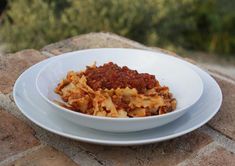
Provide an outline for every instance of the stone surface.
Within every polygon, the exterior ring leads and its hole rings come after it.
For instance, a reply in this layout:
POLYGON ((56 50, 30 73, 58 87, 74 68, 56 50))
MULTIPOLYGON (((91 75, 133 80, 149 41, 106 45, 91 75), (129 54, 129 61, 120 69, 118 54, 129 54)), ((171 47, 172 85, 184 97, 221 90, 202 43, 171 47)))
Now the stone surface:
POLYGON ((225 149, 221 148, 213 152, 209 155, 202 158, 201 159, 196 165, 201 166, 231 166, 235 164, 235 154, 232 152, 226 151, 225 149))
POLYGON ((153 165, 153 166, 158 164, 166 166, 170 166, 178 163, 184 160, 189 157, 194 153, 201 148, 205 146, 212 141, 209 136, 198 131, 196 131, 181 137, 171 140, 160 143, 153 144, 140 146, 122 147, 115 147, 101 146, 101 148, 98 148, 97 145, 92 145, 83 143, 82 146, 86 149, 88 154, 92 154, 98 161, 104 165, 110 165, 108 166, 117 165, 133 165, 137 166, 146 165, 153 165))
MULTIPOLYGON (((209 122, 209 126, 204 126, 210 131, 200 129, 181 137, 167 141, 153 144, 140 146, 120 147, 105 146, 89 144, 71 140, 54 134, 34 125, 24 118, 20 118, 22 116, 14 104, 11 95, 13 83, 23 71, 35 63, 48 57, 72 51, 91 48, 112 47, 119 47, 144 49, 159 52, 165 52, 172 55, 176 55, 174 53, 157 48, 150 48, 125 38, 109 33, 91 33, 78 36, 46 46, 42 49, 42 53, 34 50, 26 50, 13 54, 0 56, 0 101, 0 107, 4 107, 7 110, 0 110, 0 166, 5 163, 9 163, 11 165, 76 165, 74 161, 82 166, 91 165, 106 165, 110 166, 115 165, 133 165, 137 166, 148 165, 188 165, 235 165, 234 157, 235 137, 235 84, 233 79, 216 71, 211 71, 222 88, 224 99, 220 112, 209 122), (41 143, 36 139, 34 129, 37 132, 36 137, 40 139, 41 143), (57 149, 45 146, 45 144, 52 146, 57 149), (32 126, 34 130, 30 128, 28 125, 32 126), (16 118, 10 114, 15 114, 16 118), (21 120, 26 121, 27 125, 21 120)), ((193 63, 191 59, 185 59, 193 63)))
POLYGON ((135 44, 137 48, 146 48, 145 46, 138 43, 130 40, 123 37, 118 36, 114 34, 106 33, 89 33, 91 34, 87 34, 78 36, 65 40, 46 46, 41 51, 45 51, 55 55, 58 55, 62 53, 78 50, 93 48, 105 48, 112 47, 133 48, 135 44))
POLYGON ((205 154, 190 161, 186 164, 184 165, 187 166, 234 166, 235 164, 235 154, 232 152, 228 151, 221 147, 220 147, 213 151, 207 154, 205 154))
POLYGON ((75 162, 79 164, 81 166, 98 166, 105 165, 109 166, 105 163, 106 162, 99 159, 91 153, 86 151, 81 151, 83 152, 80 152, 76 155, 73 157, 75 162))
POLYGON ((147 47, 141 44, 115 34, 109 33, 88 33, 90 34, 81 35, 65 40, 45 46, 41 51, 44 52, 49 53, 49 55, 57 55, 68 52, 85 49, 96 48, 132 48, 143 49, 160 52, 164 52, 172 55, 176 55, 175 53, 165 50, 156 47, 152 48, 147 47))
POLYGON ((35 132, 28 126, 22 121, 16 118, 10 114, 1 109, 0 110, 0 161, 5 159, 10 156, 26 150, 34 146, 39 145, 39 141, 34 137, 35 132))
POLYGON ((216 77, 214 77, 220 86, 222 90, 223 96, 223 101, 220 110, 210 122, 209 120, 209 125, 213 128, 221 132, 234 140, 235 140, 235 83, 232 82, 234 81, 227 81, 215 76, 216 77))
POLYGON ((39 52, 35 50, 29 49, 31 50, 25 50, 18 52, 14 54, 4 55, 0 56, 0 92, 5 94, 11 92, 13 85, 15 81, 21 73, 32 65, 46 58, 46 57, 39 52))
POLYGON ((10 166, 77 166, 77 164, 75 163, 70 159, 62 153, 48 146, 45 147, 36 151, 21 158, 7 165, 10 166))
POLYGON ((216 74, 221 75, 224 77, 229 79, 235 81, 235 73, 234 75, 235 71, 235 68, 229 69, 231 68, 225 68, 224 66, 224 69, 223 67, 215 65, 214 66, 212 65, 202 65, 206 68, 211 72, 216 74), (220 69, 223 68, 223 69, 224 70, 220 69))

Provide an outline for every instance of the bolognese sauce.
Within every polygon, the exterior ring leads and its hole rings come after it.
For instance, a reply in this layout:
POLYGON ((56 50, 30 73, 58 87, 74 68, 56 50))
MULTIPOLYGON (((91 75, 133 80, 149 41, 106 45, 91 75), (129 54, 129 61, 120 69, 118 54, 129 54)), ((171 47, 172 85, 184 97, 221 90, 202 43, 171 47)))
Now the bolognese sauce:
POLYGON ((87 83, 91 88, 95 90, 102 89, 112 89, 129 87, 130 88, 136 88, 139 93, 143 93, 146 89, 151 89, 159 85, 159 83, 156 79, 154 75, 152 75, 145 73, 139 73, 135 70, 130 70, 127 66, 121 67, 111 62, 107 63, 102 66, 96 67, 87 67, 86 71, 83 73, 86 77, 87 79, 87 83))

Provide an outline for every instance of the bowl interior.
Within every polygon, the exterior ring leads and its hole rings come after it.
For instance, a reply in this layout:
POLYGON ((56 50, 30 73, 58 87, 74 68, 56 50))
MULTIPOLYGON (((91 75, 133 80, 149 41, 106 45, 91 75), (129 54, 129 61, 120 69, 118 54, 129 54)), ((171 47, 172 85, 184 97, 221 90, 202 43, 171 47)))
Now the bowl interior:
POLYGON ((157 79, 160 83, 162 85, 168 86, 174 97, 177 101, 177 110, 181 109, 186 108, 194 104, 200 97, 202 93, 203 89, 203 84, 201 78, 190 68, 183 64, 182 60, 163 54, 148 51, 129 49, 91 49, 88 50, 73 52, 61 55, 53 60, 46 66, 40 71, 37 77, 36 84, 38 90, 43 97, 51 101, 56 100, 61 101, 60 96, 54 93, 54 89, 61 80, 66 76, 67 72, 72 70, 77 71, 84 70, 87 66, 92 65, 95 61, 97 66, 98 66, 111 61, 121 66, 126 66, 130 68, 130 69, 134 69, 141 73, 147 73, 155 75, 157 79))

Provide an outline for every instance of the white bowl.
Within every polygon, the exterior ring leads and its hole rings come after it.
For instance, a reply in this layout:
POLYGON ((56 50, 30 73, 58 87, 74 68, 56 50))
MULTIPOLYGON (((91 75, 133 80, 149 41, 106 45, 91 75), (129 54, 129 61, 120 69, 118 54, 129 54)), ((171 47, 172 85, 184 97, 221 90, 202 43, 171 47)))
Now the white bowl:
POLYGON ((198 101, 203 91, 203 84, 201 78, 193 70, 188 67, 179 59, 165 54, 148 51, 133 49, 111 48, 103 48, 101 49, 91 49, 67 53, 56 57, 53 57, 51 63, 42 68, 36 79, 36 87, 39 93, 46 102, 60 115, 66 119, 77 124, 91 128, 111 132, 129 132, 143 130, 161 126, 173 121, 181 116, 193 105, 198 101), (161 85, 165 85, 169 87, 174 97, 177 101, 177 107, 175 111, 166 114, 148 117, 132 118, 120 118, 100 117, 83 114, 78 112, 74 112, 58 105, 53 102, 55 100, 61 101, 60 96, 55 93, 54 89, 61 80, 66 76, 67 72, 72 70, 77 71, 84 70, 88 66, 96 62, 98 66, 111 61, 121 66, 126 66, 139 72, 154 74, 159 81, 161 85))

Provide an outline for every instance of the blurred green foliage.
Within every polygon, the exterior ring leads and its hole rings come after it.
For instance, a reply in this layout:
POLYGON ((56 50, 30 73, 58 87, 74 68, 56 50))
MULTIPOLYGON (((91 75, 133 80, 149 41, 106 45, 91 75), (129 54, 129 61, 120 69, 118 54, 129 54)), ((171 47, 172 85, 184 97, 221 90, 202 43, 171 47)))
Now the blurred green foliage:
POLYGON ((66 38, 84 33, 102 31, 109 32, 113 32, 151 46, 170 47, 176 48, 180 47, 188 49, 227 54, 235 54, 235 1, 219 0, 180 0, 176 1, 158 0, 19 0, 9 0, 7 9, 4 14, 0 29, 0 38, 3 42, 8 43, 7 51, 12 52, 26 48, 40 48, 50 43, 66 38))

